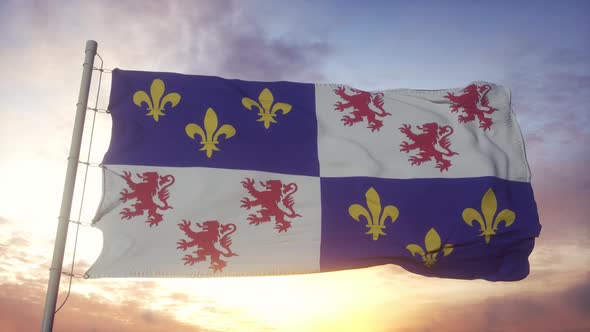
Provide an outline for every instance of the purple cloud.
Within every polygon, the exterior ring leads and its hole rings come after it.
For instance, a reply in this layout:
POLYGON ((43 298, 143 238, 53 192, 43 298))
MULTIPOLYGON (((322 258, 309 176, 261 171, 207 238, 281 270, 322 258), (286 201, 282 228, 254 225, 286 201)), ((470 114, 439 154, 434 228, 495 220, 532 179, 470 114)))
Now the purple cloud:
POLYGON ((563 290, 548 290, 542 293, 526 292, 518 292, 514 294, 485 298, 478 302, 463 302, 459 304, 451 302, 439 302, 427 307, 415 317, 414 327, 406 330, 412 332, 437 330, 442 331, 485 331, 489 332, 502 331, 583 331, 590 328, 590 317, 588 317, 587 296, 582 296, 583 300, 579 302, 571 301, 571 293, 588 287, 589 282, 585 281, 563 290))

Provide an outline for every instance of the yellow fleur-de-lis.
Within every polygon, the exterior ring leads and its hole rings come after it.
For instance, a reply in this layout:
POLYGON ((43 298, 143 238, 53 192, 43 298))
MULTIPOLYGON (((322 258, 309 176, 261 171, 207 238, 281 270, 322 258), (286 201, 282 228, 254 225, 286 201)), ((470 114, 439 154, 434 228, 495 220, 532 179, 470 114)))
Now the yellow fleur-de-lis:
POLYGON ((195 139, 195 134, 198 134, 201 138, 200 144, 203 145, 199 151, 206 151, 207 158, 211 158, 213 151, 221 151, 217 146, 220 135, 225 135, 226 140, 234 136, 236 132, 235 128, 231 125, 225 124, 218 129, 218 118, 216 112, 210 107, 206 112, 204 120, 204 129, 200 126, 194 123, 189 123, 185 128, 185 132, 191 139, 195 139))
POLYGON ((454 249, 452 244, 445 244, 441 249, 441 239, 439 235, 433 227, 427 233, 425 237, 425 250, 420 246, 416 244, 410 244, 405 247, 414 256, 419 253, 425 266, 428 268, 432 267, 437 261, 437 257, 438 253, 442 250, 444 256, 448 256, 454 249))
POLYGON ((359 222, 362 215, 368 221, 366 226, 370 229, 364 234, 372 234, 373 241, 376 241, 380 235, 387 235, 383 230, 385 227, 385 219, 390 218, 392 223, 395 222, 399 215, 398 209, 392 205, 388 205, 382 209, 380 198, 375 189, 371 187, 365 194, 368 210, 364 207, 358 204, 349 205, 348 211, 352 218, 359 222))
POLYGON ((136 105, 141 107, 142 103, 146 104, 149 111, 145 116, 152 116, 155 121, 158 122, 160 117, 165 115, 163 112, 167 103, 169 103, 172 108, 176 106, 182 97, 177 93, 169 93, 164 96, 165 84, 161 79, 154 79, 150 88, 151 99, 144 90, 137 91, 133 96, 133 101, 136 105))
POLYGON ((494 192, 490 187, 484 195, 481 202, 481 210, 483 214, 472 208, 466 208, 462 214, 463 219, 469 226, 473 226, 472 223, 474 220, 478 222, 482 233, 478 236, 485 236, 485 240, 486 244, 489 244, 491 236, 495 235, 501 221, 505 221, 505 227, 509 227, 515 220, 516 216, 514 212, 506 208, 496 215, 497 207, 497 200, 494 192))
POLYGON ((274 97, 269 89, 265 88, 258 96, 258 102, 246 97, 242 99, 243 106, 250 110, 255 106, 258 108, 259 112, 258 115, 261 117, 256 121, 264 122, 264 126, 267 130, 270 126, 270 123, 278 123, 275 119, 276 114, 280 109, 284 115, 290 112, 292 108, 292 105, 280 102, 274 103, 274 97))

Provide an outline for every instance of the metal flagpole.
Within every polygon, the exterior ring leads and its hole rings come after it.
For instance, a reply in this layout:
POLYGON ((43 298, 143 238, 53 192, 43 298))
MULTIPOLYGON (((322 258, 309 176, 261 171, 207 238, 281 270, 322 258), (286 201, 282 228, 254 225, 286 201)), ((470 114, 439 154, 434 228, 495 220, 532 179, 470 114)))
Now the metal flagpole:
POLYGON ((68 228, 70 220, 70 214, 75 186, 75 182, 85 119, 86 112, 95 56, 97 52, 97 42, 89 39, 86 43, 85 54, 85 58, 76 112, 74 127, 72 136, 66 176, 56 236, 52 261, 51 265, 42 324, 42 332, 51 332, 53 328, 53 324, 62 268, 68 228))

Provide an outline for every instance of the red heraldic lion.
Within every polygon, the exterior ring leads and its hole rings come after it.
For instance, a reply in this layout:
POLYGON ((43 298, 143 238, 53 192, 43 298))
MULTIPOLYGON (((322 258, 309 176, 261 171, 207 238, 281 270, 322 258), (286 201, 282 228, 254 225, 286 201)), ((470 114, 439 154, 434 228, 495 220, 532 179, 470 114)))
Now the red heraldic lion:
POLYGON ((412 156, 408 159, 412 165, 420 165, 421 163, 429 161, 434 158, 436 162, 436 168, 440 169, 440 172, 446 171, 452 165, 450 161, 444 158, 459 154, 450 150, 450 145, 449 136, 454 132, 452 127, 448 126, 440 126, 436 123, 428 123, 416 127, 423 132, 419 134, 414 133, 411 129, 411 125, 405 124, 399 130, 414 142, 410 143, 403 141, 400 145, 400 151, 408 153, 412 150, 419 149, 418 155, 412 156))
POLYGON ((125 189, 119 193, 121 196, 120 201, 124 203, 135 198, 136 202, 132 205, 133 209, 125 208, 120 212, 121 217, 128 220, 134 217, 142 215, 147 209, 148 217, 146 221, 151 226, 158 225, 162 220, 163 215, 156 211, 161 210, 173 209, 167 202, 170 195, 168 188, 174 183, 175 179, 172 175, 159 176, 158 172, 152 172, 136 173, 136 176, 142 181, 137 183, 133 181, 130 172, 124 171, 121 177, 124 178, 131 191, 125 189))
POLYGON ((346 93, 345 87, 339 87, 333 91, 347 103, 343 103, 339 101, 334 105, 336 110, 341 112, 348 108, 353 108, 352 114, 343 116, 341 120, 346 126, 351 126, 356 123, 362 122, 364 118, 367 118, 368 126, 366 127, 374 131, 379 130, 383 125, 382 120, 377 120, 375 116, 384 117, 392 114, 384 111, 383 107, 384 103, 383 98, 383 93, 372 93, 352 88, 350 89, 354 94, 350 95, 346 93), (376 111, 371 108, 371 105, 378 110, 376 111))
POLYGON ((275 228, 279 233, 288 230, 291 226, 291 222, 284 218, 302 217, 294 211, 294 200, 292 196, 298 190, 298 186, 294 183, 284 184, 279 180, 270 180, 259 184, 265 189, 261 192, 255 188, 255 180, 248 178, 240 183, 254 199, 252 200, 245 196, 240 202, 242 203, 241 207, 248 210, 259 205, 262 208, 255 212, 261 215, 250 214, 247 219, 251 225, 257 225, 271 221, 271 217, 274 217, 275 223, 275 228))
POLYGON ((202 230, 197 232, 193 231, 190 227, 192 222, 184 219, 183 222, 178 224, 179 227, 190 240, 181 239, 178 243, 177 249, 185 250, 192 247, 196 247, 196 250, 192 252, 197 256, 193 256, 188 254, 183 257, 184 265, 192 265, 198 262, 206 261, 208 255, 210 258, 210 267, 214 272, 221 271, 227 266, 227 262, 220 259, 221 256, 226 257, 239 256, 231 251, 230 247, 233 242, 229 236, 235 232, 237 228, 235 224, 222 224, 215 220, 195 224, 202 230))
POLYGON ((498 109, 490 107, 487 96, 488 92, 492 89, 491 85, 487 84, 479 86, 472 84, 462 90, 462 94, 458 95, 458 96, 449 92, 444 98, 449 99, 453 105, 451 107, 451 112, 455 113, 462 109, 463 114, 459 115, 458 119, 460 123, 464 123, 472 121, 477 117, 479 121, 479 128, 483 128, 484 130, 489 130, 493 123, 492 119, 485 116, 486 114, 490 114, 496 111, 498 109))

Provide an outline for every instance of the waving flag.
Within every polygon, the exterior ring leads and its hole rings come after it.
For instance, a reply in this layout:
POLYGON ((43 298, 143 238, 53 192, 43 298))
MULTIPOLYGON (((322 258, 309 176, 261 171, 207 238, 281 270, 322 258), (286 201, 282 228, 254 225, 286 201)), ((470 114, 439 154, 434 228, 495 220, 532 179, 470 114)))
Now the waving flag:
POLYGON ((463 88, 432 91, 402 89, 368 92, 342 85, 283 82, 251 82, 204 76, 114 70, 109 108, 113 119, 111 144, 103 160, 105 192, 93 225, 103 232, 104 245, 100 256, 87 273, 91 277, 167 277, 244 276, 310 273, 395 264, 420 275, 463 279, 520 280, 529 273, 528 258, 540 229, 521 133, 511 110, 509 89, 486 82, 474 82, 463 88))

